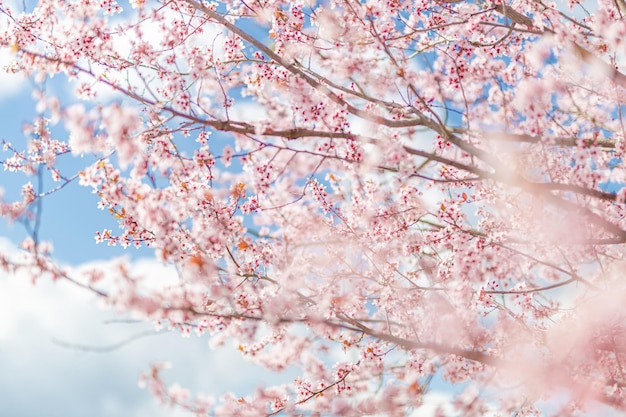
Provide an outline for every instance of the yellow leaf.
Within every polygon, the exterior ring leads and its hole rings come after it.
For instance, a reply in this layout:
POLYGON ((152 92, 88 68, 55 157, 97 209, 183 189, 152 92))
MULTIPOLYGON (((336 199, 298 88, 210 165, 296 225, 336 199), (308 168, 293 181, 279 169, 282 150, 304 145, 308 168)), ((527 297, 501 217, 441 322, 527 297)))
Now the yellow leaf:
POLYGON ((243 183, 238 183, 237 185, 233 187, 232 194, 233 197, 237 199, 244 197, 245 197, 246 193, 245 184, 243 183))
POLYGON ((205 265, 206 261, 205 260, 201 254, 195 254, 190 258, 190 262, 200 268, 201 268, 205 265))

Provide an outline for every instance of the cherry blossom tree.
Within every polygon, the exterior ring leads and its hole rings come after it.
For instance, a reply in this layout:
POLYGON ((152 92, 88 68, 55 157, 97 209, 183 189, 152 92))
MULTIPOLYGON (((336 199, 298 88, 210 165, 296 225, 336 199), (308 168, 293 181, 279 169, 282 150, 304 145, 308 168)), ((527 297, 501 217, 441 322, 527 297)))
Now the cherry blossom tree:
POLYGON ((186 408, 199 415, 233 416, 294 415, 418 415, 436 376, 456 388, 451 405, 462 416, 564 414, 626 409, 626 327, 624 271, 626 247, 625 128, 622 114, 626 97, 626 5, 623 1, 471 0, 224 0, 129 0, 40 0, 29 10, 2 3, 1 45, 14 55, 4 70, 24 74, 43 85, 54 76, 69 80, 73 97, 37 88, 38 116, 24 128, 29 140, 4 140, 3 170, 31 175, 19 201, 1 200, 0 215, 30 226, 22 258, 0 257, 0 264, 7 271, 27 270, 38 279, 68 280, 98 295, 107 306, 185 334, 198 333, 216 345, 233 343, 246 358, 278 373, 294 367, 300 374, 278 386, 263 386, 243 397, 227 394, 218 399, 168 384, 164 364, 156 364, 140 379, 162 402, 186 408), (163 285, 157 277, 136 275, 128 261, 112 260, 107 268, 76 271, 55 261, 49 245, 37 233, 45 198, 73 181, 92 190, 119 225, 118 231, 93 225, 97 243, 148 248, 163 266, 175 266, 178 280, 163 285), (57 161, 70 155, 93 157, 79 171, 64 171, 57 161), (334 351, 346 352, 345 362, 329 362, 334 351))

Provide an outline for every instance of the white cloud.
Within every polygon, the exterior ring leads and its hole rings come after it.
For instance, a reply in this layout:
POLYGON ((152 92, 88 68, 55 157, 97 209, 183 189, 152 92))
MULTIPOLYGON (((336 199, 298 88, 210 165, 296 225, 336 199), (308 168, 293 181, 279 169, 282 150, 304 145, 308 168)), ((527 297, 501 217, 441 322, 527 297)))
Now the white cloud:
MULTIPOLYGON (((178 383, 191 389, 193 394, 220 395, 228 390, 242 396, 261 383, 279 383, 279 375, 269 373, 257 366, 246 362, 231 343, 212 351, 208 346, 206 338, 199 338, 193 335, 187 340, 176 333, 163 332, 149 337, 141 337, 114 350, 99 353, 59 346, 54 340, 75 344, 102 348, 112 345, 138 334, 151 331, 151 324, 111 320, 117 318, 113 312, 100 309, 95 295, 64 281, 54 283, 42 278, 34 287, 28 277, 22 274, 10 275, 0 272, 0 389, 3 399, 2 414, 14 417, 41 415, 49 417, 129 417, 150 415, 156 417, 189 416, 187 412, 159 407, 146 389, 137 388, 139 374, 149 370, 151 363, 158 361, 172 361, 173 367, 161 374, 168 384, 178 383)), ((137 272, 160 274, 157 278, 167 280, 172 271, 162 267, 159 263, 143 260, 138 263, 137 272)), ((13 254, 18 252, 6 239, 0 238, 0 253, 13 254)))
POLYGON ((0 100, 4 100, 12 97, 23 91, 26 84, 27 79, 24 75, 12 73, 9 69, 7 72, 7 67, 15 58, 15 53, 7 48, 0 48, 0 63, 3 63, 0 67, 0 84, 3 88, 0 88, 0 100))
POLYGON ((454 415, 454 409, 452 405, 453 397, 451 393, 449 393, 438 391, 433 391, 428 393, 424 396, 424 400, 421 406, 414 411, 411 415, 411 417, 433 417, 437 415, 437 410, 440 409, 443 413, 443 415, 448 416, 454 415))
MULTIPOLYGON (((12 64, 16 57, 15 52, 8 47, 4 47, 0 49, 0 87, 0 100, 7 99, 16 95, 23 90, 27 79, 23 74, 15 74, 6 69, 12 64)), ((2 1, 2 6, 3 10, 8 10, 11 14, 19 15, 23 7, 13 0, 2 1)), ((0 13, 0 32, 6 31, 11 21, 6 15, 0 13)))
MULTIPOLYGON (((112 71, 106 66, 91 62, 87 65, 86 61, 82 67, 89 67, 96 77, 105 76, 107 80, 124 88, 136 88, 135 92, 152 100, 153 98, 148 91, 155 92, 166 84, 157 77, 157 71, 149 68, 149 64, 144 68, 132 66, 125 70, 117 71, 112 71)), ((126 99, 125 95, 99 80, 94 80, 93 76, 81 73, 69 85, 70 93, 75 95, 76 88, 83 83, 90 85, 92 92, 96 94, 99 103, 126 99)), ((224 31, 212 23, 205 23, 201 34, 195 33, 188 36, 185 43, 185 48, 210 46, 216 56, 220 56, 224 51, 219 42, 213 42, 224 31)), ((160 42, 164 35, 161 22, 150 19, 142 21, 139 26, 142 36, 141 40, 157 51, 161 48, 160 42)), ((114 31, 111 35, 113 49, 119 57, 131 59, 132 42, 137 40, 137 36, 134 30, 129 29, 125 31, 114 31)), ((128 25, 134 18, 125 14, 111 20, 110 27, 123 26, 128 25)), ((163 7, 159 12, 160 16, 165 16, 165 21, 173 21, 180 18, 177 12, 163 7)), ((181 72, 186 72, 188 65, 184 58, 177 59, 177 66, 181 72)), ((173 51, 162 51, 163 58, 173 51)), ((181 54, 180 49, 176 54, 181 54)))

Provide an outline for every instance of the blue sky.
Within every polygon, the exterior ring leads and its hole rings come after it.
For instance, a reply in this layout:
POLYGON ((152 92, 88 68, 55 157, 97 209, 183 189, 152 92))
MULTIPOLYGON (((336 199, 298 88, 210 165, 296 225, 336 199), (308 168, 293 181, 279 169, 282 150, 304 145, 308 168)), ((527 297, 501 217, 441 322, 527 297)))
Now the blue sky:
MULTIPOLYGON (((84 352, 60 346, 55 340, 104 348, 151 329, 151 325, 131 323, 105 324, 116 317, 114 313, 98 308, 94 295, 64 283, 55 284, 42 280, 34 287, 24 275, 10 276, 0 273, 0 389, 3 394, 2 415, 20 417, 40 415, 54 417, 103 416, 167 416, 186 415, 170 410, 161 410, 147 391, 137 386, 138 375, 149 368, 151 362, 169 360, 177 363, 167 376, 170 381, 207 391, 238 388, 234 379, 229 379, 224 364, 246 369, 238 355, 210 351, 205 339, 185 340, 179 335, 165 332, 136 340, 118 349, 103 353, 84 352)), ((45 198, 41 234, 43 239, 54 238, 56 257, 66 264, 77 265, 87 261, 121 255, 123 250, 95 244, 93 237, 96 229, 115 225, 107 214, 96 209, 97 198, 86 188, 71 183, 63 192, 45 198)), ((20 126, 34 116, 34 103, 30 96, 32 85, 15 77, 0 79, 3 85, 14 85, 20 88, 0 90, 1 138, 19 146, 25 142, 20 126)), ((21 223, 8 224, 2 219, 0 228, 0 242, 0 251, 4 253, 17 251, 14 245, 27 235, 21 223)), ((0 170, 0 184, 8 198, 15 197, 24 176, 0 170)))

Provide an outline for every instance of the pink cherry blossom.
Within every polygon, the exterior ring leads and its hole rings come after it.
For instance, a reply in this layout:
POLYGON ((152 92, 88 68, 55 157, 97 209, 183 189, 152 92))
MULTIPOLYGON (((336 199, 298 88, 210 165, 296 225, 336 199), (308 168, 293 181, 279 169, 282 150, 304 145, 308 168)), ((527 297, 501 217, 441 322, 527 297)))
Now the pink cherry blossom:
POLYGON ((21 188, 0 193, 0 216, 27 225, 21 258, 0 255, 0 267, 9 272, 25 271, 35 278, 63 279, 95 293, 104 305, 188 337, 205 337, 211 346, 233 346, 244 358, 284 377, 281 384, 261 386, 243 395, 191 392, 182 381, 170 381, 165 364, 157 363, 139 380, 164 406, 177 406, 200 415, 409 415, 442 393, 430 382, 437 378, 452 388, 446 409, 461 415, 567 415, 626 410, 626 341, 623 323, 624 286, 620 281, 626 245, 626 193, 624 186, 626 76, 624 46, 626 7, 623 0, 546 4, 535 1, 380 0, 313 2, 273 0, 263 2, 175 0, 165 2, 38 0, 36 7, 19 14, 2 4, 0 44, 14 55, 5 70, 26 75, 38 83, 71 82, 72 95, 36 89, 36 117, 24 126, 24 138, 6 138, 0 159, 5 175, 26 175, 21 188), (62 268, 38 232, 46 199, 75 181, 98 197, 93 210, 102 209, 118 225, 93 224, 94 243, 146 249, 163 268, 173 267, 177 279, 167 284, 136 271, 132 261, 118 258, 95 270, 62 268), (76 166, 62 163, 71 156, 76 166))

